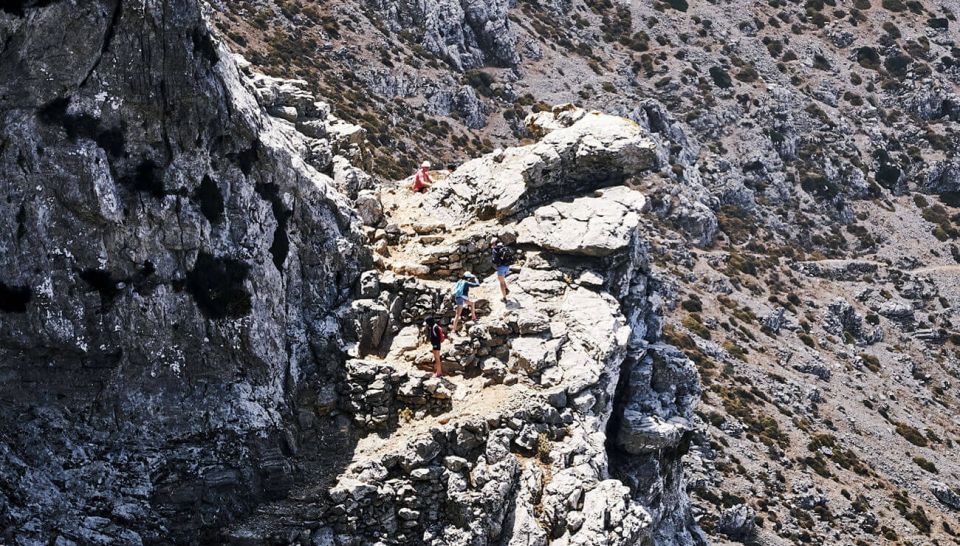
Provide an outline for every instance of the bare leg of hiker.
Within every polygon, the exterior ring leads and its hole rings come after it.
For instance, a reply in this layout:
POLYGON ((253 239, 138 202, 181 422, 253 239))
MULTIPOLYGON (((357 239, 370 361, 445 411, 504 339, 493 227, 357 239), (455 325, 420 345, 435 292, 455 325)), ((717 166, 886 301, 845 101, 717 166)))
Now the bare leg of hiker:
POLYGON ((472 320, 476 322, 478 320, 476 314, 474 304, 472 300, 467 300, 471 314, 472 320))
POLYGON ((461 315, 463 308, 463 304, 462 303, 455 305, 455 316, 452 327, 451 332, 454 333, 458 333, 459 326, 461 315))
POLYGON ((505 279, 506 276, 509 271, 509 265, 497 265, 496 268, 496 273, 502 296, 501 300, 505 301, 506 297, 509 292, 505 279))
POLYGON ((434 356, 434 367, 435 369, 434 376, 439 377, 443 377, 442 369, 440 351, 439 349, 434 348, 432 352, 434 356))

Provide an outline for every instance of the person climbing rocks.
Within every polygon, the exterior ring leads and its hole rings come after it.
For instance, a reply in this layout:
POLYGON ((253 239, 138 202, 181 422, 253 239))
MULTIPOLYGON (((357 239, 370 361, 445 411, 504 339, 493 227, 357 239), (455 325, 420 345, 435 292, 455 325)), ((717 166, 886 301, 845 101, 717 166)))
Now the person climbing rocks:
POLYGON ((514 260, 514 255, 512 249, 505 245, 497 238, 491 239, 492 256, 492 260, 496 269, 496 273, 502 296, 501 300, 505 301, 509 291, 506 282, 506 276, 514 260))
POLYGON ((429 171, 432 164, 428 161, 424 161, 421 165, 419 170, 416 172, 411 190, 418 193, 424 193, 432 186, 433 182, 430 176, 429 171))
POLYGON ((469 297, 469 289, 472 287, 478 287, 480 284, 476 277, 470 272, 465 272, 462 279, 457 282, 454 288, 455 312, 455 316, 451 331, 454 334, 458 333, 459 325, 464 304, 469 307, 473 321, 477 320, 475 309, 473 301, 469 297))
POLYGON ((428 336, 430 341, 434 358, 434 377, 443 377, 440 352, 442 343, 445 339, 445 334, 442 328, 436 321, 434 317, 428 315, 424 322, 428 332, 428 336))

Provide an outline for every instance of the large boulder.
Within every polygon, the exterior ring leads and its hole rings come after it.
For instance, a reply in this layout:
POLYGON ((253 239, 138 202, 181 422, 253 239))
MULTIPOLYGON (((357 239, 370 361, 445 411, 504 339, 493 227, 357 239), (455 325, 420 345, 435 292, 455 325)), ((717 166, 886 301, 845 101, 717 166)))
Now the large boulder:
POLYGON ((756 533, 756 514, 753 508, 745 504, 739 504, 725 510, 721 515, 719 522, 717 524, 717 530, 734 540, 745 541, 753 537, 756 533))
POLYGON ((518 240, 520 244, 533 243, 551 251, 566 254, 577 254, 600 257, 623 251, 632 245, 640 219, 640 215, 646 203, 643 194, 621 186, 600 191, 598 197, 582 197, 569 202, 558 201, 536 209, 533 214, 520 222, 518 240))
POLYGON ((510 148, 472 160, 459 167, 451 176, 435 185, 425 199, 425 206, 437 211, 439 217, 451 224, 462 224, 474 219, 507 218, 560 197, 578 195, 594 189, 622 184, 631 177, 660 167, 661 161, 659 149, 638 124, 623 118, 590 112, 568 127, 549 132, 540 142, 529 146, 510 148))
POLYGON ((952 488, 940 482, 935 482, 930 484, 930 490, 937 499, 946 506, 954 510, 960 511, 960 491, 956 488, 952 488))

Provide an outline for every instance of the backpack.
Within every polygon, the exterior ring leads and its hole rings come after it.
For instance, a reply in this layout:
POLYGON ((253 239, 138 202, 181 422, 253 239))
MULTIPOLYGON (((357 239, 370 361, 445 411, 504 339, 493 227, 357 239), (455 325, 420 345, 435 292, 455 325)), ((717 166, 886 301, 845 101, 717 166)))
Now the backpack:
POLYGON ((440 324, 435 324, 434 327, 436 330, 438 335, 437 336, 440 342, 444 342, 446 338, 444 330, 438 325, 440 324))
POLYGON ((466 286, 466 280, 459 280, 455 285, 453 293, 454 297, 461 297, 464 295, 464 291, 466 286))
POLYGON ((494 254, 495 261, 497 265, 510 265, 514 263, 515 258, 513 252, 511 248, 506 246, 502 246, 495 249, 494 254))

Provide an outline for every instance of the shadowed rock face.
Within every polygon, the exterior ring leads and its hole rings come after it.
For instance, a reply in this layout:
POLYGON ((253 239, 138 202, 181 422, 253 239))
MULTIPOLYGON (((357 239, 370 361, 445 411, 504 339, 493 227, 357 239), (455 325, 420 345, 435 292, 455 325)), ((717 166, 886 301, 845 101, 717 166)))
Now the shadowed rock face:
MULTIPOLYGON (((0 11, 0 119, 0 516, 0 542, 46 543, 60 537, 80 543, 199 539, 262 499, 283 495, 294 471, 287 458, 298 450, 301 434, 288 418, 336 366, 333 342, 338 329, 325 323, 327 312, 344 301, 358 272, 357 219, 328 187, 329 180, 286 151, 289 135, 261 112, 231 58, 213 42, 196 3, 191 1, 97 2, 21 2, 0 11)), ((339 436, 326 441, 335 453, 339 436)))

